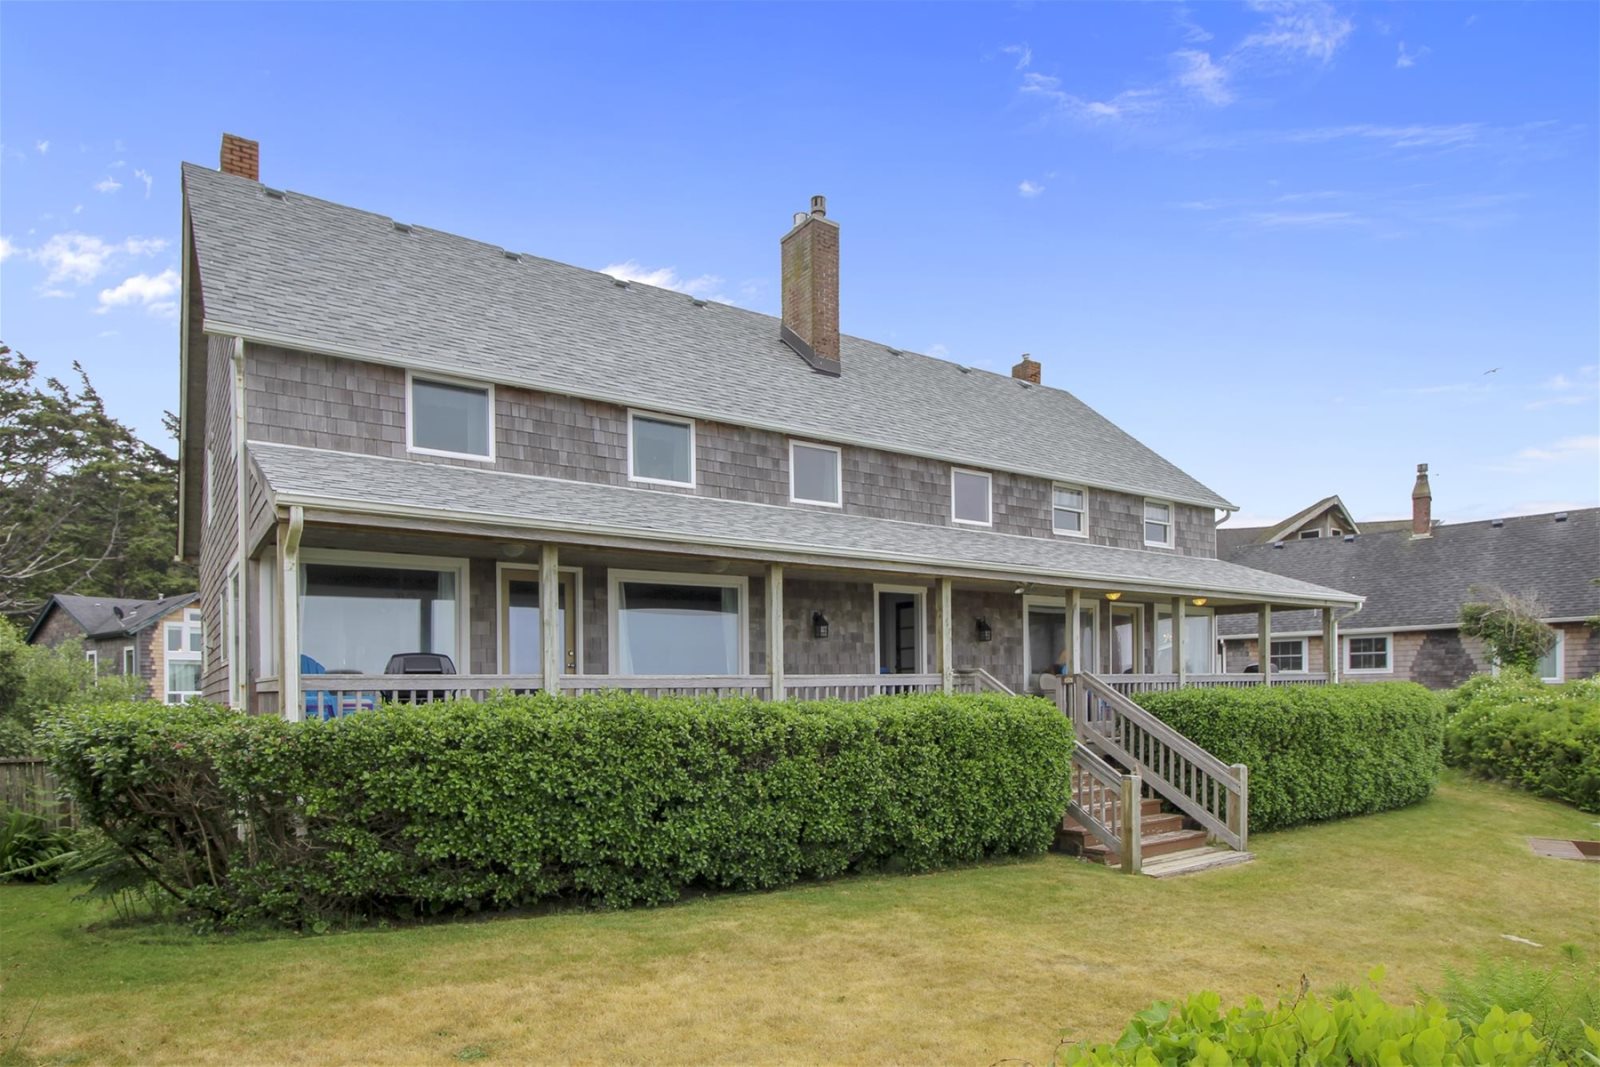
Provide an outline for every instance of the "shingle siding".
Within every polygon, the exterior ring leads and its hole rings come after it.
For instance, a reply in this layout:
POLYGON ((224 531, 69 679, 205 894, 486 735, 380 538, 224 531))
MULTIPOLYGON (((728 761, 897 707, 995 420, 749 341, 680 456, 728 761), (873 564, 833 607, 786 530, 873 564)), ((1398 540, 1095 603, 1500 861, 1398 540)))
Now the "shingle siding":
MULTIPOLYGON (((227 571, 233 562, 237 539, 236 472, 232 445, 233 425, 233 372, 231 360, 232 339, 210 335, 207 339, 208 375, 207 419, 204 429, 204 454, 209 456, 209 496, 202 490, 200 520, 202 527, 199 573, 200 604, 204 637, 202 692, 208 700, 227 700, 227 665, 221 645, 221 596, 227 571), (204 503, 209 499, 209 513, 204 503)), ((205 465, 199 475, 205 477, 205 465)))

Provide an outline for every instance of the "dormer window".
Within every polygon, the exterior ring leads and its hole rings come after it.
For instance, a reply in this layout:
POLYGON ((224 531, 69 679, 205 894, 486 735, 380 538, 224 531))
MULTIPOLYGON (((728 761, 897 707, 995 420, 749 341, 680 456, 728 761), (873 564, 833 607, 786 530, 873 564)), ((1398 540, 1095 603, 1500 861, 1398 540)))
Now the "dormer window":
POLYGON ((992 485, 991 476, 985 472, 952 468, 952 521, 959 524, 986 526, 992 525, 992 485))
POLYGON ((408 451, 418 453, 477 459, 493 459, 494 394, 492 386, 428 377, 408 375, 408 451))
POLYGON ((1169 502, 1146 500, 1144 506, 1144 542, 1146 546, 1172 548, 1174 544, 1173 507, 1169 502))

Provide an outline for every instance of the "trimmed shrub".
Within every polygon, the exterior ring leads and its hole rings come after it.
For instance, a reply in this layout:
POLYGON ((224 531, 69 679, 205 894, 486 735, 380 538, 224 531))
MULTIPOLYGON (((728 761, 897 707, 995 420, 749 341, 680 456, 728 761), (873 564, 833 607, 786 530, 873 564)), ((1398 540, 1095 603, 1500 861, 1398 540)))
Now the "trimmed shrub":
POLYGON ((1449 713, 1445 733, 1445 761, 1481 776, 1498 779, 1546 797, 1563 800, 1589 812, 1600 812, 1600 678, 1549 685, 1523 671, 1505 671, 1498 677, 1474 677, 1447 697, 1449 713))
MULTIPOLYGON (((1491 1064, 1508 1066, 1551 1062, 1551 1049, 1537 1034, 1530 1014, 1491 1006, 1479 1016, 1454 1016, 1444 1003, 1432 998, 1415 1005, 1396 1005, 1383 999, 1374 985, 1383 973, 1377 969, 1367 987, 1323 997, 1308 993, 1268 1008, 1256 997, 1223 1013, 1217 993, 1199 993, 1180 1003, 1159 1002, 1137 1014, 1115 1044, 1080 1044, 1064 1049, 1057 1061, 1065 1067, 1096 1064, 1234 1064, 1289 1065, 1305 1064, 1398 1065, 1491 1064)), ((1600 1032, 1589 1031, 1588 1043, 1600 1051, 1600 1032)))
POLYGON ((618 906, 671 901, 689 887, 761 889, 868 868, 918 870, 1046 849, 1067 802, 1071 727, 1048 702, 1028 697, 933 695, 816 703, 656 698, 610 693, 580 698, 499 696, 489 701, 390 706, 333 722, 290 723, 199 704, 173 708, 123 705, 66 713, 45 727, 54 766, 91 819, 184 903, 227 922, 261 918, 283 922, 510 907, 556 898, 618 906))
POLYGON ((1225 762, 1247 764, 1250 773, 1249 826, 1257 831, 1404 807, 1429 796, 1441 771, 1442 700, 1435 694, 1413 682, 1362 685, 1199 688, 1140 694, 1138 703, 1225 762))

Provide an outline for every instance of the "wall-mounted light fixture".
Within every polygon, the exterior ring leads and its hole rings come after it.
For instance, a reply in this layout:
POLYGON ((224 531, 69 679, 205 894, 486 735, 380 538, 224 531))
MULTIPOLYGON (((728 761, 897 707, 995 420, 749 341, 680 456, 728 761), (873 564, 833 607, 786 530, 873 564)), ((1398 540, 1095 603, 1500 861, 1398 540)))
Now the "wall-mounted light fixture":
POLYGON ((1206 597, 1196 597, 1191 600, 1192 604, 1197 607, 1203 607, 1208 601, 1206 597))
POLYGON ((993 633, 992 628, 987 619, 979 617, 976 621, 976 637, 979 642, 989 642, 993 640, 993 633))
POLYGON ((828 638, 830 631, 829 623, 825 616, 819 611, 814 611, 812 618, 812 630, 814 638, 819 640, 828 638))
POLYGON ((1104 598, 1108 601, 1114 602, 1120 599, 1124 595, 1120 592, 1108 592, 1104 594, 1104 598))

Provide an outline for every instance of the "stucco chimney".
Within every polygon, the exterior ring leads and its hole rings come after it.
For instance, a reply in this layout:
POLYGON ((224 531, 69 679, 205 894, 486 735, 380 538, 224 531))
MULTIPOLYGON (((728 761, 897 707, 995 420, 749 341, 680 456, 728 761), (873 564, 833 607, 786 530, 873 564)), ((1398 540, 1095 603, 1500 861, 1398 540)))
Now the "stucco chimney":
POLYGON ((1412 493, 1412 536, 1417 538, 1431 536, 1431 490, 1428 475, 1428 464, 1422 463, 1417 465, 1417 477, 1412 493))
POLYGON ((839 225, 826 217, 825 197, 812 196, 810 212, 795 215, 795 226, 781 239, 782 338, 816 370, 834 374, 840 373, 839 275, 840 261, 839 225))
POLYGON ((223 133, 220 157, 220 168, 222 172, 247 178, 254 181, 259 181, 259 142, 227 133, 223 133))
POLYGON ((1033 360, 1029 353, 1023 353, 1021 360, 1011 369, 1011 377, 1034 384, 1040 384, 1041 380, 1042 366, 1038 361, 1033 360))

